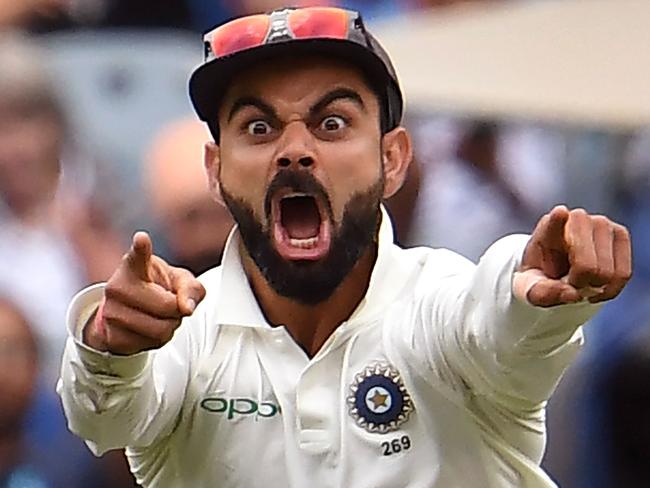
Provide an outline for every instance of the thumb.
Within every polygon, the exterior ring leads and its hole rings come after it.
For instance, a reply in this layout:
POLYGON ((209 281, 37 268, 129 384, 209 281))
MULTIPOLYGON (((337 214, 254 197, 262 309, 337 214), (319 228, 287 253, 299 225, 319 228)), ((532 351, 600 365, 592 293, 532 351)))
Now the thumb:
POLYGON ((153 249, 153 245, 149 234, 143 231, 139 231, 134 234, 131 247, 126 256, 127 268, 139 279, 143 281, 149 282, 151 281, 150 272, 150 266, 153 249))
POLYGON ((525 303, 535 306, 546 307, 579 302, 583 297, 579 291, 565 281, 549 278, 539 269, 531 269, 521 272, 515 272, 513 277, 512 290, 516 298, 525 303))
POLYGON ((206 294, 205 288, 194 276, 190 271, 180 268, 173 268, 171 276, 171 283, 172 291, 176 294, 178 309, 184 316, 188 316, 192 314, 198 305, 204 298, 206 294))

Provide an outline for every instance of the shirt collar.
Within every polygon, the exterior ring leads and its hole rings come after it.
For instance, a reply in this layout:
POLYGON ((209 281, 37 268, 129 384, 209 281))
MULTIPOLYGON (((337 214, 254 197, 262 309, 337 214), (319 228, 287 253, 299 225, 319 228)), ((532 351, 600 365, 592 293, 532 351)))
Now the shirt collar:
MULTIPOLYGON (((244 270, 239 251, 240 236, 236 225, 231 232, 224 250, 221 272, 221 282, 217 300, 216 321, 221 324, 255 327, 270 327, 264 316, 256 299, 244 270)), ((395 250, 393 228, 387 211, 382 204, 381 209, 382 218, 378 238, 378 251, 377 256, 366 295, 349 320, 361 319, 366 316, 374 314, 378 307, 390 303, 396 290, 401 288, 395 280, 405 273, 399 266, 392 266, 395 250)))

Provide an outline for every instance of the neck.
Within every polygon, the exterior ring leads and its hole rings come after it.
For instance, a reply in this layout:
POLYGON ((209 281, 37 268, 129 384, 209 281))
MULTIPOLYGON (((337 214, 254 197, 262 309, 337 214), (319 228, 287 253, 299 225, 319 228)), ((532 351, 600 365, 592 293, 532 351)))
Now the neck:
POLYGON ((268 322, 273 326, 284 325, 295 340, 310 358, 314 356, 340 324, 349 318, 366 294, 377 255, 377 246, 373 245, 366 251, 343 281, 329 298, 315 305, 306 305, 277 294, 266 280, 248 253, 242 250, 244 268, 251 284, 253 291, 268 322))

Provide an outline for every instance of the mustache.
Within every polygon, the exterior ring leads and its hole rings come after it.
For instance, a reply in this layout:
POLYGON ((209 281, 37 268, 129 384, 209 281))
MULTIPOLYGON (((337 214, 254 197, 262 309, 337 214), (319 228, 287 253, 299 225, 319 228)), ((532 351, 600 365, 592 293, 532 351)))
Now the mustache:
POLYGON ((334 218, 330 199, 328 193, 320 182, 310 173, 304 171, 291 169, 289 170, 283 170, 277 173, 272 180, 266 192, 264 206, 266 218, 270 218, 272 209, 272 200, 277 191, 289 189, 293 192, 304 193, 317 198, 323 203, 330 219, 334 218))

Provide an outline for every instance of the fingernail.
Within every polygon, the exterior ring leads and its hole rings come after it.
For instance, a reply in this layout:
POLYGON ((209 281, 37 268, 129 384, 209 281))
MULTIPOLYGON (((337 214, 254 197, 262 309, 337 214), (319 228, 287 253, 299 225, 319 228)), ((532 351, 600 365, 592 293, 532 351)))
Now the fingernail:
POLYGON ((190 299, 187 300, 187 306, 190 311, 191 312, 193 312, 195 310, 197 305, 195 300, 190 298, 190 299))

